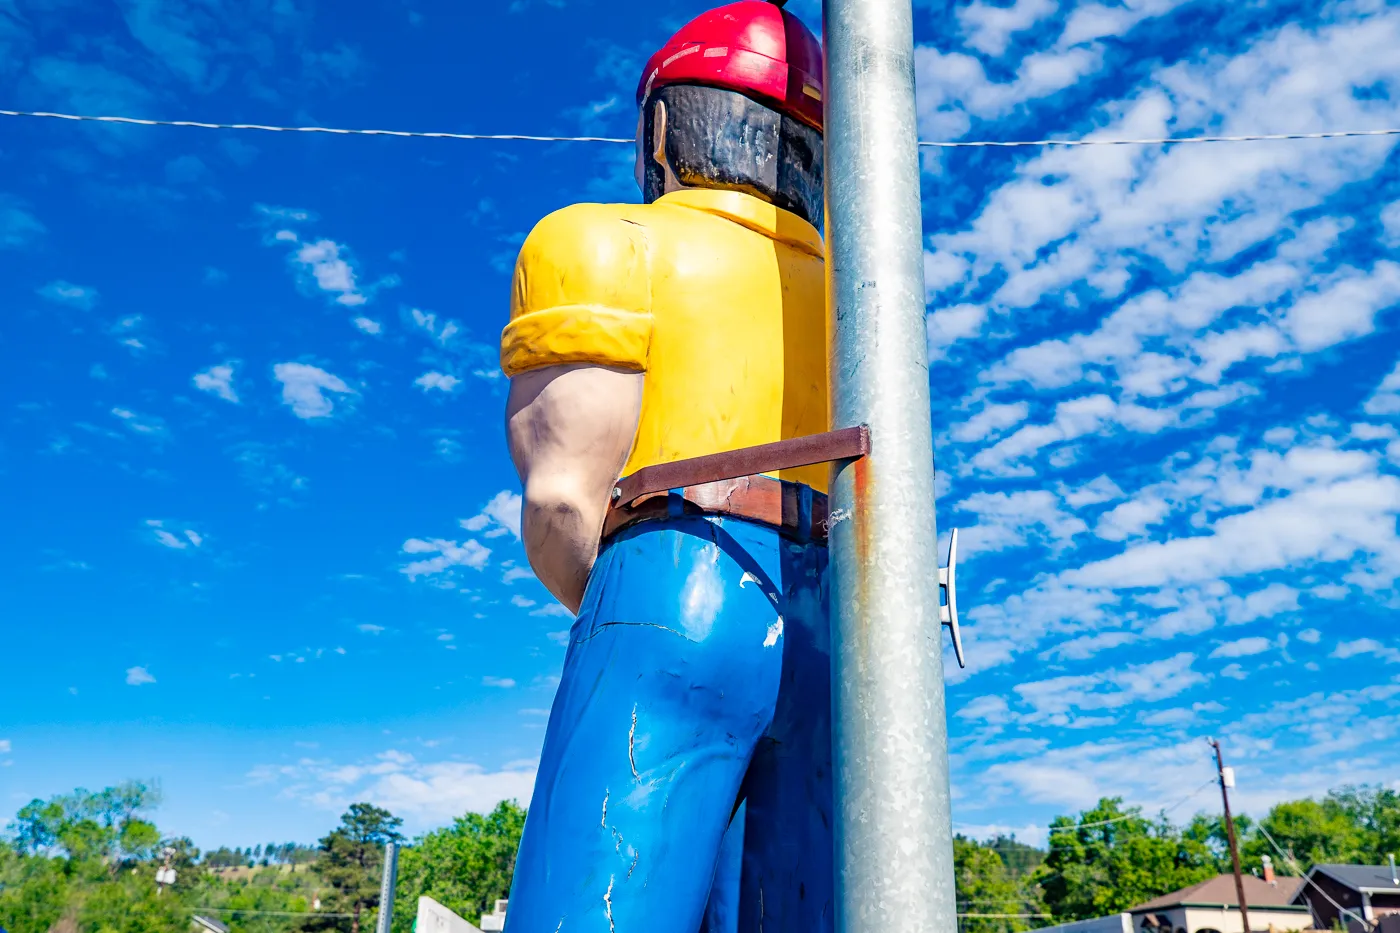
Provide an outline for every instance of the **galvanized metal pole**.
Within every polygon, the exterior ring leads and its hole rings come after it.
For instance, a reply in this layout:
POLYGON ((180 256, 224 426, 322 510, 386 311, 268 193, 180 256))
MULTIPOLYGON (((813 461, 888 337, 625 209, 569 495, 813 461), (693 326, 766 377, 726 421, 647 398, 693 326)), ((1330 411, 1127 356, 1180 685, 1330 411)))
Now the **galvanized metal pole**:
POLYGON ((838 933, 957 933, 942 662, 918 159, 915 108, 911 0, 824 0, 828 289, 833 339, 831 362, 833 426, 869 425, 872 454, 834 471, 831 530, 837 893, 838 933))
POLYGON ((390 933, 393 915, 394 900, 397 876, 398 845, 391 841, 385 845, 384 861, 376 933, 390 933))

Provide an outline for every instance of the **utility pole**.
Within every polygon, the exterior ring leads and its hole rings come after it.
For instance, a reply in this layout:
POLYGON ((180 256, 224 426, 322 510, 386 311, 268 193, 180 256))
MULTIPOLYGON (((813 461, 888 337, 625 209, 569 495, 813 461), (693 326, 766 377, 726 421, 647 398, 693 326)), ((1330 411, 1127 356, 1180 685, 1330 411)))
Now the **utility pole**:
POLYGON ((1219 742, 1213 739, 1208 742, 1214 748, 1217 765, 1218 776, 1222 794, 1223 809, 1229 847, 1244 933, 1251 933, 1235 830, 1229 802, 1228 789, 1234 786, 1234 771, 1224 766, 1222 753, 1219 742))
POLYGON ((379 909, 375 933, 390 933, 392 921, 397 874, 398 847, 395 842, 391 841, 385 845, 384 864, 381 885, 379 909))
POLYGON ((825 169, 833 427, 869 426, 870 456, 834 467, 830 511, 836 902, 836 933, 957 933, 934 493, 919 166, 914 95, 912 0, 824 0, 825 72, 825 169))
POLYGON ((172 859, 178 852, 172 847, 164 847, 161 852, 163 859, 163 866, 156 871, 155 879, 157 886, 157 896, 161 896, 166 887, 172 885, 176 882, 177 874, 170 864, 172 859))

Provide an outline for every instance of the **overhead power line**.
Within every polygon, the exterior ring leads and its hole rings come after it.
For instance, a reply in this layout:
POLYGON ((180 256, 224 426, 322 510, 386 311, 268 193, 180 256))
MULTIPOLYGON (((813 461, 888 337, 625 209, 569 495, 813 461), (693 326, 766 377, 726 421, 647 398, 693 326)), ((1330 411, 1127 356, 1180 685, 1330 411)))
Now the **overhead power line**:
MULTIPOLYGON (((1147 819, 1138 813, 1131 813, 1106 820, 1080 824, 1057 827, 1052 827, 1048 830, 1050 833, 1075 831, 1109 825, 1131 819, 1147 819)), ((1171 806, 1161 811, 1162 815, 1172 812, 1198 795, 1216 782, 1216 778, 1211 779, 1171 806)))
POLYGON ((1375 926, 1353 910, 1344 907, 1321 887, 1303 870, 1290 851, 1285 851, 1274 839, 1261 822, 1257 827, 1280 857, 1286 861, 1302 878, 1305 883, 1311 886, 1338 910, 1338 917, 1351 916, 1358 920, 1364 930, 1372 930, 1375 926))
POLYGON ((315 911, 281 911, 222 906, 218 907, 205 906, 190 908, 191 911, 236 912, 234 913, 301 917, 308 918, 353 918, 355 914, 315 911))
MULTIPOLYGON (((450 139, 457 140, 580 143, 633 144, 634 138, 511 134, 487 134, 300 126, 294 127, 257 124, 233 124, 193 121, 154 120, 129 117, 0 110, 0 116, 42 118, 96 123, 251 131, 450 139)), ((1075 139, 918 141, 921 148, 1028 148, 1107 146, 1154 146, 1213 143, 1228 143, 1400 136, 1400 128, 1289 133, 1146 138, 1104 138, 1092 137, 1075 139)))
POLYGON ((193 121, 167 121, 115 116, 104 116, 0 110, 0 116, 49 118, 62 120, 148 126, 190 127, 208 129, 241 130, 280 132, 455 139, 460 140, 478 140, 556 142, 633 143, 634 139, 590 136, 548 136, 509 134, 474 134, 439 132, 338 128, 312 126, 290 127, 254 124, 228 124, 193 121))
POLYGON ((1115 138, 1050 139, 1018 141, 919 141, 918 146, 928 148, 975 148, 1032 147, 1145 146, 1320 139, 1393 136, 1400 135, 1400 128, 1335 131, 1305 133, 1233 135, 1147 138, 1135 139, 1115 138))

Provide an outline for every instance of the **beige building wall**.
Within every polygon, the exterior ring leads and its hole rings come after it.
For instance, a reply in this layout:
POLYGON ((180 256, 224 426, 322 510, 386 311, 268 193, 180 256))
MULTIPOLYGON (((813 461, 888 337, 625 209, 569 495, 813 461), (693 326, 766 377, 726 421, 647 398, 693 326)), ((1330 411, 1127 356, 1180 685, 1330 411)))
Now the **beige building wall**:
MULTIPOLYGON (((1170 910, 1153 912, 1161 916, 1169 917, 1174 930, 1184 930, 1188 933, 1199 933, 1204 930, 1213 930, 1219 933, 1245 933, 1241 913, 1233 908, 1178 907, 1170 910)), ((1310 928, 1312 924, 1311 913, 1303 911, 1271 909, 1267 907, 1250 907, 1248 911, 1252 932, 1259 933, 1272 929, 1278 931, 1296 931, 1310 928)))

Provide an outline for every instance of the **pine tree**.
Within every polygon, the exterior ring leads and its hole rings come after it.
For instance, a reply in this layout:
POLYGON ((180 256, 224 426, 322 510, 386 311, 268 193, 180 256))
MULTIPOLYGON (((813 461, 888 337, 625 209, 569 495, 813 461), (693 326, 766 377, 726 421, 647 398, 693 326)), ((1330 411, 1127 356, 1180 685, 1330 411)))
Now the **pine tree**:
POLYGON ((359 933, 362 909, 376 907, 379 899, 379 885, 385 846, 389 841, 398 842, 404 838, 398 831, 403 822, 388 811, 366 803, 356 803, 343 815, 341 825, 320 841, 322 856, 318 864, 318 872, 334 890, 338 908, 349 910, 353 915, 350 933, 359 933))

